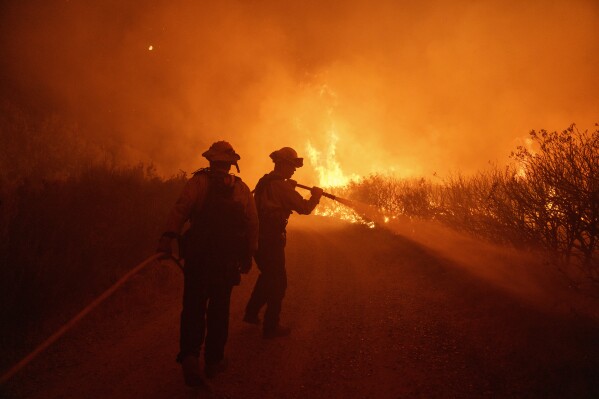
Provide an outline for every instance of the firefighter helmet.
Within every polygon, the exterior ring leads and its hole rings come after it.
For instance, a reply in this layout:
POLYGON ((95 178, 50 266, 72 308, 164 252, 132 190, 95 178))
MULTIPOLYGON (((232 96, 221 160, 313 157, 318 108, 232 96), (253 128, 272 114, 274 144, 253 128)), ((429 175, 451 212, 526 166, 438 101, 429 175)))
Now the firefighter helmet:
POLYGON ((236 153, 231 144, 225 141, 217 141, 211 145, 209 149, 202 154, 209 162, 218 161, 228 162, 232 164, 237 164, 237 161, 240 160, 240 156, 236 153))
POLYGON ((270 157, 275 163, 280 162, 286 162, 290 163, 297 168, 302 167, 303 165, 303 158, 298 157, 297 152, 292 148, 288 147, 284 147, 280 149, 271 153, 270 157))

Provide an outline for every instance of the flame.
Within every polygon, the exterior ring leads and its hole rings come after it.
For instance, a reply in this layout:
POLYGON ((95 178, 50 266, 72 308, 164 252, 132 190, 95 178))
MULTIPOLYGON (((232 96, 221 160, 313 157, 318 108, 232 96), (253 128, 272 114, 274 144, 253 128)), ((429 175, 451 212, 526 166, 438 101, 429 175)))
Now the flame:
MULTIPOLYGON (((319 186, 327 188, 332 188, 338 192, 342 192, 344 186, 347 186, 350 182, 359 180, 360 176, 355 174, 347 175, 345 174, 336 158, 336 150, 339 139, 339 135, 334 125, 328 131, 329 137, 328 144, 323 156, 323 152, 318 150, 308 141, 306 147, 310 163, 317 172, 319 177, 319 186)), ((349 202, 345 205, 336 201, 323 201, 315 211, 314 214, 319 216, 335 218, 353 223, 363 224, 371 228, 375 228, 375 223, 360 216, 355 210, 348 206, 349 202)))
POLYGON ((326 130, 327 144, 324 150, 316 148, 309 140, 306 144, 306 151, 311 165, 318 175, 319 186, 331 191, 337 197, 336 201, 323 199, 313 214, 320 216, 337 218, 348 222, 365 225, 370 228, 374 228, 378 224, 386 224, 396 216, 386 216, 385 209, 376 209, 372 206, 355 201, 344 199, 348 192, 347 188, 348 184, 361 180, 361 176, 356 174, 345 174, 337 158, 337 145, 340 139, 340 133, 334 120, 334 108, 338 98, 334 90, 326 84, 320 87, 319 97, 326 97, 333 103, 327 114, 328 130, 326 130))
POLYGON ((336 202, 327 201, 327 203, 321 203, 314 213, 315 215, 319 216, 336 218, 345 221, 352 223, 363 224, 371 228, 375 228, 375 223, 364 219, 354 210, 346 206, 340 204, 336 202))
MULTIPOLYGON (((527 149, 531 154, 535 155, 537 152, 534 147, 534 141, 529 137, 528 137, 523 140, 524 144, 523 147, 527 149)), ((516 166, 516 176, 517 178, 526 179, 527 175, 526 174, 526 170, 525 165, 520 164, 516 166)))
POLYGON ((361 176, 354 174, 348 176, 344 174, 336 157, 337 142, 340 140, 334 124, 329 131, 329 141, 324 158, 322 152, 318 150, 308 140, 306 147, 309 159, 313 167, 317 172, 319 176, 319 185, 322 187, 337 187, 346 186, 351 180, 359 180, 361 176))

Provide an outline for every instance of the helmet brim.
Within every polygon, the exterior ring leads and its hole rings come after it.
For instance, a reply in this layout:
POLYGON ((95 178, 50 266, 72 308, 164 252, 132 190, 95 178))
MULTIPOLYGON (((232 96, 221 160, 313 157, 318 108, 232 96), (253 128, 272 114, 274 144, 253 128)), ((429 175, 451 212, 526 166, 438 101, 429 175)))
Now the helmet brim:
POLYGON ((207 159, 207 160, 212 162, 217 161, 228 162, 234 164, 240 160, 240 156, 234 152, 227 152, 225 153, 208 150, 201 155, 207 159))

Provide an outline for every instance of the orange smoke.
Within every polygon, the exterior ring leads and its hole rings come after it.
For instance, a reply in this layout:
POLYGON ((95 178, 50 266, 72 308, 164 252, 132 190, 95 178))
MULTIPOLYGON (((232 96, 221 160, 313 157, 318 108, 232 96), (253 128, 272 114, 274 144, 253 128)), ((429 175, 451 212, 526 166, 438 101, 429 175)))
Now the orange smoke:
MULTIPOLYGON (((0 6, 0 81, 2 97, 41 114, 54 114, 80 127, 80 137, 109 150, 120 160, 153 162, 167 176, 181 169, 189 172, 206 164, 200 155, 214 140, 229 139, 241 155, 242 176, 251 185, 272 166, 268 154, 274 149, 290 145, 308 157, 311 150, 321 151, 325 160, 327 144, 335 137, 335 157, 343 174, 334 176, 329 184, 382 171, 408 176, 481 169, 490 161, 502 162, 531 129, 561 130, 574 121, 581 127, 591 127, 598 117, 599 61, 599 4, 591 0, 562 0, 551 2, 454 1, 397 2, 329 1, 312 3, 236 2, 120 2, 114 0, 95 4, 84 2, 47 3, 22 1, 0 6)), ((314 184, 323 177, 319 167, 333 169, 327 163, 298 170, 298 180, 314 184)))

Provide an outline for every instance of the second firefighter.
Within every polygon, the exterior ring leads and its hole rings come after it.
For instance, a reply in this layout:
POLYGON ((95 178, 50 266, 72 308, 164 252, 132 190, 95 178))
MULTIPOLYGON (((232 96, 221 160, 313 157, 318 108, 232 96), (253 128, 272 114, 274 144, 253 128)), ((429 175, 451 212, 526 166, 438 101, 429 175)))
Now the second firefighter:
POLYGON ((320 188, 314 186, 311 190, 311 197, 306 201, 295 189, 295 185, 291 179, 297 168, 303 166, 303 158, 299 158, 297 152, 289 147, 285 147, 271 153, 270 157, 274 163, 274 169, 259 180, 254 192, 254 196, 258 213, 259 225, 258 249, 255 255, 255 259, 260 273, 246 308, 244 321, 253 324, 259 324, 259 312, 266 305, 263 326, 263 338, 274 338, 289 335, 290 329, 279 324, 281 309, 287 286, 287 277, 285 264, 286 227, 292 211, 306 215, 311 213, 319 202, 323 192, 320 188))

